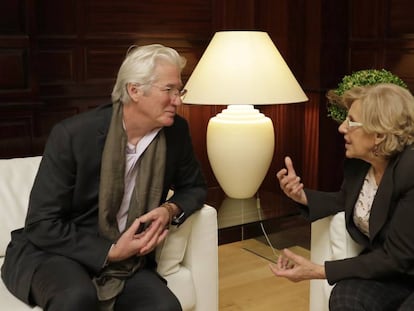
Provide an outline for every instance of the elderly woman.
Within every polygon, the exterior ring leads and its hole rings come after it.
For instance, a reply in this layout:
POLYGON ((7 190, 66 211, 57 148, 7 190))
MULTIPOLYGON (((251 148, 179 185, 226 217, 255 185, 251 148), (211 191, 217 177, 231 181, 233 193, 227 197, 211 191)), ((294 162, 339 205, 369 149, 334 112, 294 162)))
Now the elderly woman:
POLYGON ((363 250, 358 256, 342 260, 327 261, 322 265, 318 265, 287 250, 283 251, 276 264, 270 266, 275 275, 294 281, 314 279, 326 279, 330 284, 334 284, 329 303, 331 311, 346 310, 358 311, 376 310, 414 310, 414 144, 414 99, 410 92, 394 84, 379 84, 374 86, 353 88, 342 96, 342 101, 348 110, 348 117, 339 127, 339 132, 344 135, 346 155, 343 183, 339 192, 329 193, 305 189, 294 169, 291 159, 286 156, 285 167, 276 174, 281 188, 287 196, 300 204, 301 211, 311 222, 340 211, 345 211, 347 230, 354 240, 363 246, 363 250))

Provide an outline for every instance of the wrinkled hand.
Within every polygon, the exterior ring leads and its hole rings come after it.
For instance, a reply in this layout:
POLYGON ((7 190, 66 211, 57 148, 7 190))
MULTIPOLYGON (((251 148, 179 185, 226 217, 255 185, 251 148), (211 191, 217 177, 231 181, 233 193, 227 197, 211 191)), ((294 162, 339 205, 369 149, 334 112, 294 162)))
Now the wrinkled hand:
POLYGON ((138 256, 146 255, 156 248, 165 238, 168 232, 167 226, 169 221, 169 214, 167 209, 161 207, 154 209, 138 218, 131 225, 120 237, 110 250, 108 254, 108 261, 111 262, 120 261, 135 255, 138 256), (145 226, 145 224, 150 224, 142 231, 141 231, 145 226))
POLYGON ((306 195, 303 189, 304 187, 303 183, 300 182, 301 180, 299 176, 297 176, 290 157, 285 157, 285 162, 286 168, 281 169, 276 175, 279 182, 281 188, 286 195, 293 200, 304 205, 307 205, 307 200, 306 195))
POLYGON ((313 263, 307 259, 299 255, 298 255, 287 249, 284 249, 278 259, 277 264, 270 264, 269 266, 272 272, 277 276, 286 278, 293 282, 297 282, 305 280, 318 279, 326 279, 325 273, 324 266, 318 265, 313 263))

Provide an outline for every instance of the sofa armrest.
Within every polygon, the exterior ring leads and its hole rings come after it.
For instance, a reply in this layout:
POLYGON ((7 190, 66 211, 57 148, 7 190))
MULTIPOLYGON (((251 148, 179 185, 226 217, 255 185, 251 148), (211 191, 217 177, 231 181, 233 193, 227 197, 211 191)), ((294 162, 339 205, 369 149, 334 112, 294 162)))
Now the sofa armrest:
POLYGON ((204 204, 204 207, 192 215, 178 228, 172 227, 163 244, 157 247, 156 258, 158 265, 157 271, 168 281, 168 285, 181 302, 183 310, 207 311, 214 311, 218 310, 218 246, 217 213, 213 207, 204 204))
POLYGON ((206 204, 200 211, 193 221, 193 229, 189 241, 183 262, 183 265, 187 267, 192 271, 193 279, 197 294, 195 311, 214 311, 218 310, 218 240, 217 213, 216 209, 206 204))
MULTIPOLYGON (((337 213, 339 214, 321 219, 312 223, 311 228, 311 260, 316 263, 323 265, 325 261, 342 259, 356 256, 361 250, 361 246, 359 245, 351 238, 346 229, 344 212, 337 213)), ((310 311, 328 311, 328 305, 330 293, 332 288, 326 280, 310 280, 310 311)))
MULTIPOLYGON (((331 217, 327 217, 311 223, 311 261, 317 264, 322 264, 331 257, 330 238, 330 227, 331 217)), ((310 280, 310 296, 309 305, 310 303, 309 311, 328 311, 329 309, 328 304, 331 287, 326 280, 310 280)))

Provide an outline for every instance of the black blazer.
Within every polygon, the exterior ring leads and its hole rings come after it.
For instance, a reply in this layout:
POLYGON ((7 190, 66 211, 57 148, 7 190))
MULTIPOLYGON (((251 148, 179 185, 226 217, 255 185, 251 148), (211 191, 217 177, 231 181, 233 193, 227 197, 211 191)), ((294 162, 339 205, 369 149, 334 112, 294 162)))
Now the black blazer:
MULTIPOLYGON (((29 304, 28 299, 33 272, 40 263, 54 254, 65 256, 79 262, 94 274, 101 270, 112 242, 98 235, 98 194, 102 153, 112 114, 112 105, 109 104, 63 121, 55 126, 51 132, 45 150, 31 193, 25 227, 12 232, 12 239, 8 247, 4 264, 2 268, 2 277, 9 290, 20 299, 29 304)), ((165 200, 169 189, 173 188, 175 192, 171 201, 177 204, 185 213, 184 219, 203 206, 206 194, 206 185, 194 153, 187 123, 183 118, 176 116, 173 126, 164 128, 167 146, 166 165, 163 194, 161 201, 165 200)))
POLYGON ((328 283, 333 284, 340 280, 351 278, 374 279, 378 280, 393 279, 399 280, 406 279, 410 282, 414 282, 414 146, 407 146, 403 152, 390 160, 377 191, 372 207, 369 222, 369 239, 358 230, 353 221, 353 210, 365 177, 370 167, 368 163, 360 160, 350 159, 345 162, 344 180, 340 191, 336 193, 329 193, 310 190, 305 190, 308 200, 308 208, 301 206, 302 212, 312 221, 345 210, 346 228, 353 239, 364 247, 360 255, 352 258, 324 262, 328 283))

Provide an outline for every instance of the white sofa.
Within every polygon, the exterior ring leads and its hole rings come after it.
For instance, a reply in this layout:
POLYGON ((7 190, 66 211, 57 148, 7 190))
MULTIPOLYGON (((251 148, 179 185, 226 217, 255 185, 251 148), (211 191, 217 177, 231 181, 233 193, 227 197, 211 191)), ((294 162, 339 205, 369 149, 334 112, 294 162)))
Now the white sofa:
MULTIPOLYGON (((324 218, 312 223, 311 228, 311 261, 320 264, 324 264, 325 261, 334 260, 352 257, 358 254, 361 250, 361 246, 354 242, 347 232, 345 225, 344 213, 342 212, 332 216, 324 218)), ((310 280, 310 311, 328 311, 329 307, 328 303, 330 294, 332 288, 326 280, 310 280)))
MULTIPOLYGON (((216 210, 212 207, 205 205, 202 209, 187 219, 183 225, 178 228, 173 227, 163 245, 158 246, 156 257, 158 262, 158 271, 168 280, 168 285, 178 298, 183 306, 183 310, 204 311, 218 311, 218 238, 216 210)), ((30 192, 40 161, 42 157, 28 157, 26 158, 19 158, 0 160, 0 213, 1 217, 0 234, 0 267, 3 263, 6 247, 10 239, 10 231, 23 226, 30 192)), ((0 281, 0 309, 18 311, 32 310, 41 311, 39 307, 30 307, 13 296, 7 289, 2 281, 0 281)))

